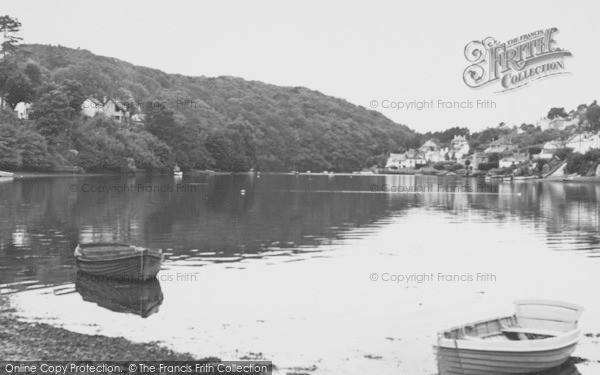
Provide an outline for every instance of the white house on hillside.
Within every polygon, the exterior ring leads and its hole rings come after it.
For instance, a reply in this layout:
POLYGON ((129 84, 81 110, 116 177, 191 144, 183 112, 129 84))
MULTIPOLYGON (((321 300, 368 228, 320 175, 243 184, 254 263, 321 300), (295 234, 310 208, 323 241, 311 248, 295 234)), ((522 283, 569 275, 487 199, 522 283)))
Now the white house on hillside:
POLYGON ((126 107, 117 101, 110 99, 106 99, 102 102, 93 98, 88 98, 82 103, 81 112, 84 116, 93 117, 97 114, 102 114, 107 117, 121 123, 128 123, 129 119, 129 113, 126 107))
POLYGON ((427 160, 423 157, 421 153, 413 149, 411 149, 406 152, 402 154, 396 153, 392 153, 388 159, 386 164, 386 168, 391 169, 413 168, 428 164, 427 163, 427 160))
POLYGON ((89 117, 93 117, 98 113, 102 112, 102 102, 93 98, 88 98, 82 103, 81 108, 81 112, 83 116, 89 117))
POLYGON ((540 153, 534 156, 535 159, 550 160, 554 155, 554 154, 557 150, 565 147, 565 143, 563 141, 557 140, 553 140, 548 142, 547 142, 543 145, 542 150, 540 153))
POLYGON ((428 151, 436 151, 440 149, 441 147, 435 139, 428 139, 419 149, 420 153, 424 153, 428 151))
POLYGON ((400 163, 400 168, 416 168, 427 164, 426 160, 420 156, 416 156, 412 157, 408 157, 400 163))
POLYGON ((469 153, 470 149, 469 143, 465 136, 455 135, 451 142, 451 147, 450 152, 453 153, 455 158, 459 160, 469 153))
POLYGON ((14 111, 18 119, 28 120, 31 110, 31 103, 20 102, 15 106, 14 111))
POLYGON ((551 120, 546 117, 544 117, 537 121, 536 124, 538 126, 543 130, 554 129, 559 130, 563 130, 567 127, 573 125, 579 125, 579 118, 576 116, 572 118, 567 118, 557 117, 551 120))
POLYGON ((517 155, 509 156, 505 157, 499 160, 499 167, 502 168, 506 168, 518 165, 525 162, 529 160, 527 154, 515 154, 517 155))
POLYGON ((433 163, 441 162, 446 160, 446 155, 450 154, 449 153, 449 149, 447 148, 439 148, 437 149, 424 151, 422 154, 423 158, 427 161, 433 163))
POLYGON ((113 119, 118 122, 127 123, 129 119, 129 113, 126 107, 120 103, 112 99, 108 99, 104 104, 104 114, 108 117, 113 119))
POLYGON ((400 167, 401 162, 405 160, 406 158, 405 154, 393 153, 391 153, 387 161, 385 168, 392 169, 399 169, 400 167))

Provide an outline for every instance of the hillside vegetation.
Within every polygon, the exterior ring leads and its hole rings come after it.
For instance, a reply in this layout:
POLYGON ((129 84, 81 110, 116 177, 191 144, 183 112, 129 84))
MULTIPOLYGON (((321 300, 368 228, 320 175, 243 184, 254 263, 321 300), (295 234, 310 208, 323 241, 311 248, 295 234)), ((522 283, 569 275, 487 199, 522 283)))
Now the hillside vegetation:
POLYGON ((114 58, 98 56, 85 50, 43 45, 21 45, 17 51, 1 59, 0 91, 10 107, 20 101, 33 102, 31 121, 13 120, 5 113, 0 119, 0 169, 29 169, 44 168, 51 164, 68 164, 80 166, 88 170, 121 168, 124 158, 134 158, 137 167, 160 170, 171 168, 176 163, 183 168, 208 168, 226 171, 244 171, 252 169, 272 171, 293 170, 312 170, 353 171, 381 162, 389 152, 417 145, 420 137, 406 126, 397 124, 378 113, 310 89, 298 87, 282 87, 231 77, 188 77, 134 65, 114 58), (82 100, 89 97, 99 99, 109 97, 126 104, 132 113, 140 112, 145 115, 145 123, 135 125, 117 124, 106 118, 82 118, 78 107, 82 100))

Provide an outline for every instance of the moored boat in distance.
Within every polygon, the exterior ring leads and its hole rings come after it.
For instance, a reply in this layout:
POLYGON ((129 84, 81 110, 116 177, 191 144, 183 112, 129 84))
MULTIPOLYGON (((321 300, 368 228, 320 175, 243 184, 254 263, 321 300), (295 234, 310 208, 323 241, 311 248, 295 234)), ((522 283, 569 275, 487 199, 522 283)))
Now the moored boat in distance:
POLYGON ((173 170, 173 173, 175 177, 179 177, 183 176, 183 172, 181 171, 180 167, 176 165, 173 170))
POLYGON ((85 273, 103 277, 107 279, 119 281, 142 281, 149 280, 155 277, 160 270, 163 259, 163 255, 161 250, 154 250, 125 244, 111 243, 90 243, 88 244, 79 244, 76 248, 74 253, 79 270, 85 273))
POLYGON ((479 321, 451 328, 439 333, 436 347, 439 375, 485 375, 524 374, 548 370, 561 365, 569 359, 582 335, 582 331, 577 325, 583 311, 581 306, 565 302, 542 300, 523 300, 515 302, 516 311, 513 315, 479 321))
POLYGON ((13 178, 14 176, 14 174, 10 172, 0 171, 0 178, 13 178))

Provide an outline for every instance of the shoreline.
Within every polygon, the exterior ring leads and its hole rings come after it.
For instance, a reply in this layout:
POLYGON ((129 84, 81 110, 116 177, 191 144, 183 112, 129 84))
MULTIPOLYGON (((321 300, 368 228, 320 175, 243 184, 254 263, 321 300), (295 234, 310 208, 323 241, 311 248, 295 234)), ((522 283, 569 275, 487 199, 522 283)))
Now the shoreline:
POLYGON ((7 297, 0 297, 0 358, 5 361, 38 361, 42 360, 63 361, 83 360, 106 361, 220 361, 216 358, 197 358, 189 353, 178 353, 161 346, 157 342, 141 343, 135 343, 121 337, 115 338, 99 335, 89 335, 77 333, 43 323, 31 323, 19 321, 14 315, 14 310, 9 307, 7 297))
MULTIPOLYGON (((418 172, 396 173, 355 173, 351 172, 329 173, 328 174, 316 172, 310 173, 302 172, 298 173, 290 172, 263 172, 261 173, 267 175, 288 175, 313 176, 397 176, 419 176, 448 177, 470 179, 483 179, 483 176, 474 176, 472 175, 464 176, 453 174, 434 174, 418 172)), ((40 172, 15 172, 13 176, 9 177, 0 177, 0 182, 21 179, 63 177, 99 177, 106 176, 110 177, 119 176, 136 176, 149 175, 146 173, 128 174, 101 172, 67 173, 60 172, 56 173, 40 172)), ((578 176, 569 178, 569 176, 555 176, 548 177, 525 179, 522 181, 548 182, 579 183, 600 183, 600 176, 578 176)), ((235 172, 211 171, 194 170, 185 173, 185 175, 196 175, 200 174, 213 175, 245 175, 260 174, 261 172, 235 172)), ((154 174, 157 176, 169 176, 169 174, 154 174)))
POLYGON ((560 182, 569 183, 573 182, 580 183, 600 183, 600 177, 593 176, 587 177, 589 176, 582 176, 572 177, 572 179, 567 179, 570 177, 566 176, 558 176, 554 177, 549 177, 541 179, 542 180, 552 182, 560 182))

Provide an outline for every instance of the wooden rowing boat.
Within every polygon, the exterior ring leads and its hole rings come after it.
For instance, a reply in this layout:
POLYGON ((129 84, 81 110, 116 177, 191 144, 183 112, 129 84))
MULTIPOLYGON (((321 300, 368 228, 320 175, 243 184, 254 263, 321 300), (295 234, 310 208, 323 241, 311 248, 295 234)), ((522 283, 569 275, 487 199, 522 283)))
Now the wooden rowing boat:
POLYGON ((154 278, 160 270, 163 258, 162 250, 155 250, 123 244, 113 243, 91 243, 89 244, 79 244, 76 248, 74 253, 79 270, 88 274, 100 276, 104 279, 108 279, 116 281, 142 281, 154 278))
POLYGON ((145 282, 136 282, 104 280, 95 280, 87 275, 80 272, 75 283, 76 291, 80 294, 84 301, 94 303, 103 308, 120 313, 126 313, 138 315, 145 318, 157 312, 163 300, 163 295, 159 281, 156 278, 145 282))
POLYGON ((439 333, 436 347, 439 375, 495 375, 531 373, 554 368, 566 362, 574 350, 582 334, 578 321, 583 311, 581 306, 564 302, 541 300, 524 300, 515 302, 516 310, 514 315, 479 321, 448 329, 439 333))

